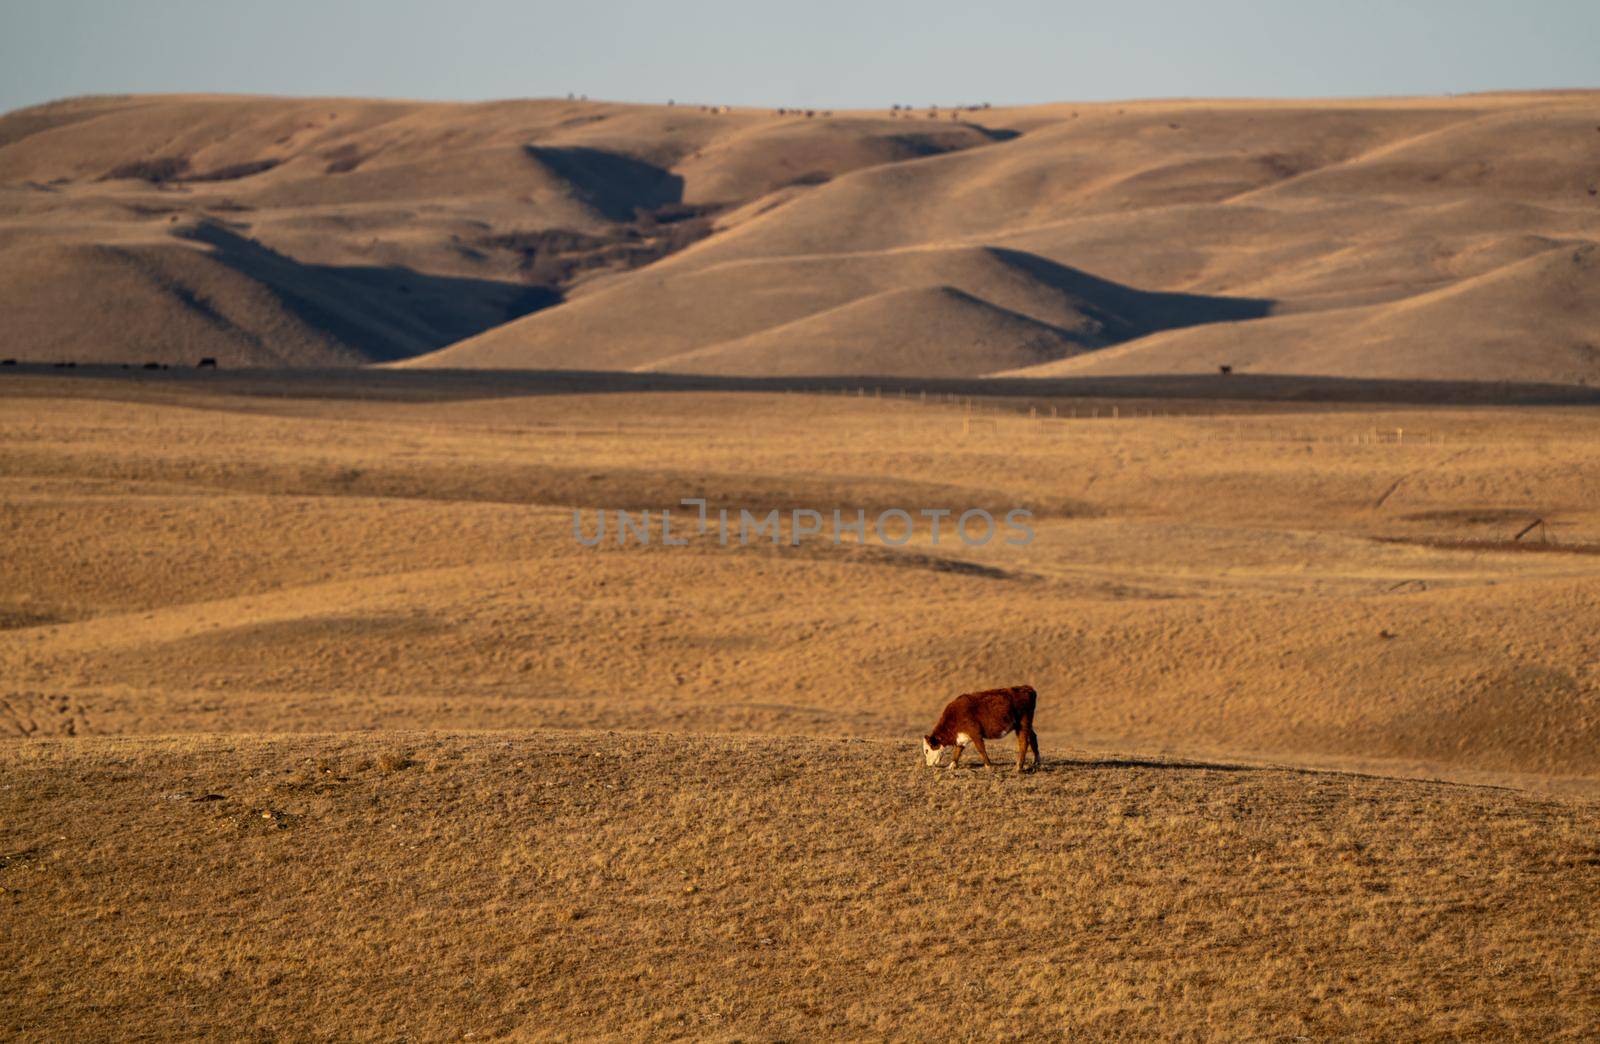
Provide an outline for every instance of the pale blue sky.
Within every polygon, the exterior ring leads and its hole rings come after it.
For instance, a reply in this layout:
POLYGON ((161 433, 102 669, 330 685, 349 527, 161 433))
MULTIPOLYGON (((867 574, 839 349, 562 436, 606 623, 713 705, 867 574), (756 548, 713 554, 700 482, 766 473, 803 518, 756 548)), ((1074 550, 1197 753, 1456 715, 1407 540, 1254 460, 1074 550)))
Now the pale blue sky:
POLYGON ((1240 0, 952 3, 718 0, 707 2, 576 0, 570 2, 306 0, 149 0, 0 0, 0 111, 74 94, 164 91, 204 91, 470 99, 565 95, 569 90, 605 99, 844 107, 1190 96, 1329 96, 1465 92, 1507 88, 1600 87, 1600 1, 1586 0, 1271 3, 1240 0))

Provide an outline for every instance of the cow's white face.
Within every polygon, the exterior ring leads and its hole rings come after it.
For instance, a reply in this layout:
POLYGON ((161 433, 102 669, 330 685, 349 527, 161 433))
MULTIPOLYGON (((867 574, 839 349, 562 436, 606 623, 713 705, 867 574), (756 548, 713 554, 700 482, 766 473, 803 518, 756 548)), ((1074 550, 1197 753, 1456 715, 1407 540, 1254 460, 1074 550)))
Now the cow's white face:
POLYGON ((943 752, 943 747, 935 747, 930 744, 925 736, 922 742, 925 764, 927 767, 936 767, 940 762, 943 752))

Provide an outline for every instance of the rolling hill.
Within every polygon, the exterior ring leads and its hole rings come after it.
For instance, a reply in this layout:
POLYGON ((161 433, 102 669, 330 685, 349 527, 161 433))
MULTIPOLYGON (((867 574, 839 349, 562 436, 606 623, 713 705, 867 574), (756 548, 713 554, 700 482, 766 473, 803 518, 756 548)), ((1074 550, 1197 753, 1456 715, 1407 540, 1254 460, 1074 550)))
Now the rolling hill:
POLYGON ((1595 379, 1600 348, 1600 253, 1593 243, 1550 247, 1539 254, 1387 304, 1284 315, 1246 323, 1233 323, 1171 331, 1087 357, 1070 357, 1013 371, 1013 377, 1186 372, 1210 369, 1212 363, 1230 362, 1241 370, 1309 374, 1349 370, 1380 378, 1425 378, 1444 373, 1466 373, 1479 380, 1517 381, 1525 373, 1537 373, 1549 381, 1583 384, 1595 379))
POLYGON ((1600 241, 1600 92, 1575 91, 1356 101, 1157 101, 929 111, 806 112, 547 100, 463 104, 197 96, 77 98, 0 116, 0 306, 8 317, 6 355, 28 360, 183 361, 205 353, 232 365, 347 365, 383 361, 423 367, 690 370, 729 374, 1053 375, 1215 371, 1578 383, 1600 380, 1593 243, 1600 241))

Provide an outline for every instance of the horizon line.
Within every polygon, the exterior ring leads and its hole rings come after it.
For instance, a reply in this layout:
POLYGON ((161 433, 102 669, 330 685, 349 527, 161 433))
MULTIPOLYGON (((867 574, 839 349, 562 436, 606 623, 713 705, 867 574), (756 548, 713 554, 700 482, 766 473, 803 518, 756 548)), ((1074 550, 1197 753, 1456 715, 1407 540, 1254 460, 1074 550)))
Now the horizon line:
POLYGON ((93 100, 154 99, 279 100, 475 106, 515 103, 562 103, 647 108, 679 108, 726 105, 730 112, 767 111, 781 109, 851 113, 889 111, 898 105, 901 111, 966 111, 986 105, 991 109, 1024 109, 1071 105, 1093 106, 1228 103, 1315 103, 1437 100, 1535 95, 1580 95, 1600 93, 1600 86, 1564 86, 1556 87, 1511 87, 1430 93, 1317 95, 1222 95, 1132 96, 1100 99, 1070 98, 1022 102, 965 101, 954 103, 908 105, 898 102, 852 106, 789 103, 733 104, 695 99, 645 101, 595 97, 574 91, 575 96, 543 95, 455 98, 398 95, 235 91, 229 90, 174 90, 109 92, 101 91, 62 95, 0 111, 0 118, 44 107, 93 100))

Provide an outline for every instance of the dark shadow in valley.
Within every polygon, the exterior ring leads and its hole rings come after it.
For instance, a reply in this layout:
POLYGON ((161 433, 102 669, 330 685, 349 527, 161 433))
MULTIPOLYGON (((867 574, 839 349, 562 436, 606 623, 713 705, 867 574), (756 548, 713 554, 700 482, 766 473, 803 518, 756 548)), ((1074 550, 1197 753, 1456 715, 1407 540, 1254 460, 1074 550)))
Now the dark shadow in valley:
POLYGON ((683 178, 657 166, 620 154, 592 148, 539 146, 530 144, 523 147, 530 159, 570 185, 577 197, 611 221, 630 221, 638 211, 650 211, 681 202, 684 184, 683 178))
POLYGON ((1008 128, 992 128, 973 123, 963 123, 962 125, 980 133, 990 141, 998 143, 1014 140, 1022 135, 1021 131, 1008 128))
POLYGON ((1272 299, 1146 291, 1123 285, 1053 261, 1033 253, 1007 248, 990 248, 993 255, 1007 265, 1066 296, 1076 310, 1093 320, 1100 327, 1093 340, 1102 348, 1165 330, 1261 318, 1269 315, 1275 303, 1272 299))
MULTIPOLYGON (((391 361, 425 353, 560 302, 563 295, 556 288, 515 282, 429 275, 398 266, 341 266, 306 264, 279 253, 216 222, 207 221, 179 234, 184 238, 208 245, 214 259, 263 285, 300 321, 348 347, 362 361, 391 361)), ((224 321, 208 307, 208 320, 224 321)))

